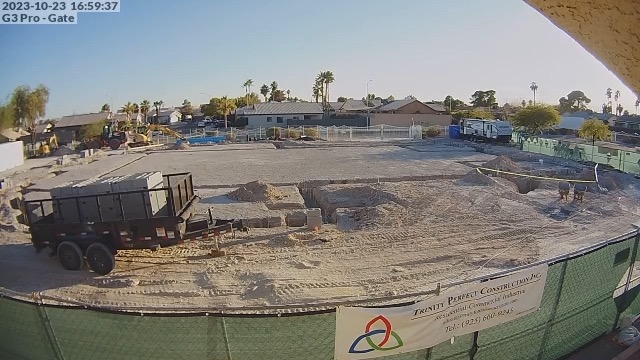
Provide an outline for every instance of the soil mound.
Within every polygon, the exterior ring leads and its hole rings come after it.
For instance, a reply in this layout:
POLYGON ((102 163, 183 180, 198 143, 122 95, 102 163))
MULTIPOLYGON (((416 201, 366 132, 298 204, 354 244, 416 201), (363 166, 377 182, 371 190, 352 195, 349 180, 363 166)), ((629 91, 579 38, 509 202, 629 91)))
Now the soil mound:
POLYGON ((506 156, 501 155, 494 159, 482 165, 484 166, 482 167, 489 168, 508 172, 521 173, 525 171, 517 165, 512 159, 506 156))
POLYGON ((186 150, 190 149, 190 148, 189 144, 185 142, 181 142, 179 145, 175 145, 174 148, 176 150, 186 150))
POLYGON ((60 156, 67 155, 71 155, 76 153, 77 152, 65 146, 62 146, 52 153, 53 156, 60 156))
POLYGON ((486 175, 480 174, 475 170, 457 181, 458 185, 466 186, 488 186, 495 185, 495 181, 490 177, 486 175))
POLYGON ((235 200, 251 202, 260 202, 278 200, 285 198, 286 194, 270 184, 254 181, 246 184, 240 188, 228 194, 229 197, 235 200))

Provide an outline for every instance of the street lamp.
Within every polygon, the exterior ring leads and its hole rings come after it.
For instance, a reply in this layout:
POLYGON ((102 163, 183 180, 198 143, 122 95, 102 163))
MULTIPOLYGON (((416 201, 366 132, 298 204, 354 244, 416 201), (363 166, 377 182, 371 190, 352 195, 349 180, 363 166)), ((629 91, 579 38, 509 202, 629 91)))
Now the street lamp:
POLYGON ((369 101, 369 83, 373 81, 371 80, 369 80, 366 85, 366 97, 367 115, 367 127, 371 126, 370 125, 370 117, 369 110, 370 112, 369 101))

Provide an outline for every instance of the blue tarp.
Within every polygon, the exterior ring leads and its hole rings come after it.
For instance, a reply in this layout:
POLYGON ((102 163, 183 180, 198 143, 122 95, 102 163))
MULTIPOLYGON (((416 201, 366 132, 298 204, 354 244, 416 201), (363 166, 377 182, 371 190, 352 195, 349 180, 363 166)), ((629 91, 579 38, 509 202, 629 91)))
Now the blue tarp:
MULTIPOLYGON (((226 139, 225 136, 210 136, 206 137, 192 138, 188 139, 188 143, 192 145, 195 144, 216 144, 220 143, 225 142, 226 139)), ((180 145, 184 140, 179 139, 175 144, 180 145)))

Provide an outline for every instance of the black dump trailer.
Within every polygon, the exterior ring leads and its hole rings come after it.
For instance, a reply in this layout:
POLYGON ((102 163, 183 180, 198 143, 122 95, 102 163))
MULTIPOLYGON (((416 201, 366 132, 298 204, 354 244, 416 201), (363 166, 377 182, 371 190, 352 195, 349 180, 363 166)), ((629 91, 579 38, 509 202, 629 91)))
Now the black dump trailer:
POLYGON ((194 215, 195 205, 199 200, 193 189, 193 179, 191 173, 177 173, 162 176, 162 185, 152 189, 112 192, 105 194, 81 195, 24 201, 22 211, 30 231, 33 244, 37 252, 49 247, 52 251, 52 256, 57 256, 62 266, 68 270, 79 270, 83 268, 85 259, 92 271, 102 275, 110 273, 115 267, 115 256, 118 250, 131 249, 148 249, 155 250, 193 240, 201 240, 227 233, 233 233, 234 229, 243 229, 242 221, 214 219, 210 211, 207 215, 194 215), (150 198, 161 199, 164 206, 155 213, 148 210, 149 206, 135 206, 138 202, 142 205, 150 198))

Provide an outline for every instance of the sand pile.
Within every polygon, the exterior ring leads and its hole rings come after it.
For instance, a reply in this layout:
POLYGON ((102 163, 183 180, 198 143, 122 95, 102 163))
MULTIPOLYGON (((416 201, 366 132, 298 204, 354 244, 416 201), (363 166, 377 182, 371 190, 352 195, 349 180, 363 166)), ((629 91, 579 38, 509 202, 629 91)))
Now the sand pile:
POLYGON ((457 185, 468 186, 488 186, 495 185, 495 181, 490 177, 486 175, 478 173, 477 170, 473 170, 472 172, 457 181, 457 185))
POLYGON ((190 149, 190 148, 189 144, 185 142, 181 142, 178 146, 178 144, 174 145, 172 149, 177 150, 186 150, 190 149))
POLYGON ((356 222, 359 229, 376 228, 376 227, 395 228, 402 227, 410 224, 412 221, 408 214, 407 209, 395 203, 388 203, 372 207, 356 208, 352 210, 351 217, 356 222))
POLYGON ((482 167, 494 169, 504 171, 518 173, 522 173, 525 171, 517 165, 512 159, 506 156, 501 155, 494 159, 490 161, 485 163, 482 167))
POLYGON ((270 184, 255 181, 246 184, 240 188, 228 194, 228 197, 235 200, 250 202, 261 202, 279 200, 288 196, 286 194, 270 184))

